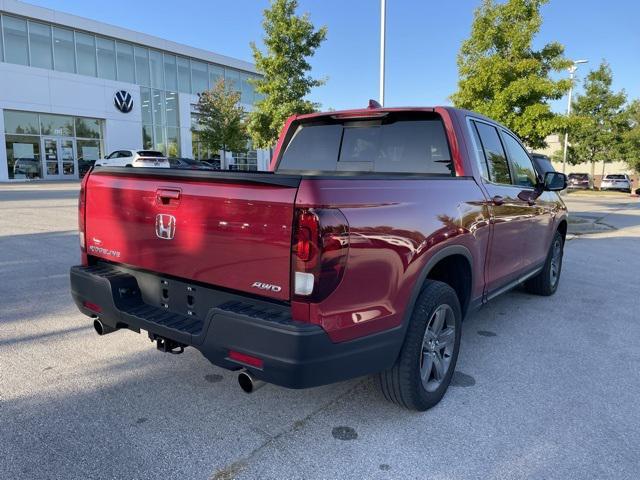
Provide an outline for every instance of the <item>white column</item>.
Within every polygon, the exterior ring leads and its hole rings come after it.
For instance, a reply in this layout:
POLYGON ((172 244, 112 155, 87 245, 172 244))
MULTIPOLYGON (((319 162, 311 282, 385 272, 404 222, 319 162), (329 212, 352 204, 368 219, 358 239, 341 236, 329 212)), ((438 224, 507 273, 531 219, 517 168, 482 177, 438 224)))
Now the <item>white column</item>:
POLYGON ((2 109, 0 109, 0 181, 8 181, 8 164, 7 159, 6 144, 4 122, 4 113, 2 109))

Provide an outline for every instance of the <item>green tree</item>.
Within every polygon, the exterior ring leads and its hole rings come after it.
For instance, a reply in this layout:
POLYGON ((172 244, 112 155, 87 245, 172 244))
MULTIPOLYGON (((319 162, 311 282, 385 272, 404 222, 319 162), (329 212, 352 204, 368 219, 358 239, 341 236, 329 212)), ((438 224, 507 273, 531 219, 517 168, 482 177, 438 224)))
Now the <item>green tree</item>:
POLYGON ((225 168, 226 151, 241 152, 246 151, 249 139, 244 121, 246 113, 240 103, 240 93, 226 88, 224 80, 220 80, 213 88, 198 95, 198 101, 195 108, 198 119, 198 125, 192 130, 199 141, 210 150, 223 152, 221 163, 221 168, 225 168))
POLYGON ((503 3, 496 3, 492 0, 484 0, 475 13, 470 36, 462 45, 457 60, 459 72, 458 91, 451 96, 454 106, 479 112, 501 122, 511 129, 531 148, 542 148, 546 146, 545 137, 562 129, 564 125, 564 118, 552 112, 549 101, 559 99, 569 91, 570 83, 569 79, 553 80, 549 75, 568 67, 571 62, 564 58, 564 47, 557 42, 549 43, 539 50, 533 50, 532 42, 542 23, 540 8, 548 0, 508 0, 503 3))
POLYGON ((591 175, 595 175, 595 163, 601 161, 605 163, 624 158, 624 135, 629 129, 629 118, 625 108, 626 98, 624 91, 613 92, 612 87, 613 76, 609 65, 603 61, 598 69, 590 71, 584 81, 584 92, 576 96, 572 104, 572 115, 569 139, 571 146, 567 154, 573 164, 587 162, 591 164, 591 175))
POLYGON ((298 4, 297 0, 272 0, 270 8, 265 10, 263 24, 265 33, 264 42, 266 53, 261 52, 253 42, 251 46, 256 66, 263 77, 252 81, 256 90, 263 98, 256 102, 254 111, 249 114, 248 129, 255 146, 259 148, 269 148, 275 144, 285 120, 293 114, 311 113, 317 109, 318 105, 305 99, 313 87, 322 85, 324 80, 315 79, 307 75, 311 68, 307 58, 313 55, 326 36, 326 26, 316 30, 306 14, 298 17, 295 13, 298 4))
POLYGON ((628 126, 628 130, 624 133, 623 140, 623 153, 624 159, 631 169, 640 175, 640 100, 634 100, 629 106, 626 111, 628 126))

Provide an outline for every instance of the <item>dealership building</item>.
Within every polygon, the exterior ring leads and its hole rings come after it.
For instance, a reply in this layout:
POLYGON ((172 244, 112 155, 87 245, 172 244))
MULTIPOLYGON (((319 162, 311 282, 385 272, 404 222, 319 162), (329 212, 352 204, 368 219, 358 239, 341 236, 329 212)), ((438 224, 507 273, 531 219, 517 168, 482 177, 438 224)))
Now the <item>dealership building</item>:
MULTIPOLYGON (((73 179, 94 160, 119 149, 155 149, 170 156, 219 161, 220 152, 207 151, 198 143, 192 127, 197 128, 197 116, 194 109, 198 94, 224 79, 226 85, 240 92, 242 105, 249 111, 257 98, 249 79, 257 76, 254 64, 119 27, 13 0, 0 0, 0 181, 50 180, 73 179)), ((222 163, 230 168, 243 170, 266 169, 270 152, 250 149, 242 153, 228 152, 222 163)))

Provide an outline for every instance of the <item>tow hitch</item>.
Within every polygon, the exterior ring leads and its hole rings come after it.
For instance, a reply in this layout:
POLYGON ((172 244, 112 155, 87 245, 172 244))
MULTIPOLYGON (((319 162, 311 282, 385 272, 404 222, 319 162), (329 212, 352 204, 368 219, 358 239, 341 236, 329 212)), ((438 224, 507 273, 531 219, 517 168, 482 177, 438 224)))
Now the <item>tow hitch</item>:
POLYGON ((174 341, 157 335, 149 332, 149 337, 152 342, 156 341, 156 348, 160 351, 167 353, 176 354, 180 354, 184 352, 184 348, 186 345, 174 341))

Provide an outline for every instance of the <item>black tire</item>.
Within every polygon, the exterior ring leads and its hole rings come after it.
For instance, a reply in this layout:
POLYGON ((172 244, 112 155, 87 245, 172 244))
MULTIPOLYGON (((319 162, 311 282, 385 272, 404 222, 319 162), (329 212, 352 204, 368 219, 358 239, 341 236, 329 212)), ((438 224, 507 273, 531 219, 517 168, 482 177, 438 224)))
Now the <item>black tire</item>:
POLYGON ((443 397, 454 373, 460 346, 462 316, 458 298, 454 290, 447 284, 436 281, 426 281, 414 307, 403 346, 394 366, 378 374, 381 389, 386 399, 408 409, 420 411, 424 411, 436 405, 443 397), (445 319, 442 323, 447 326, 441 330, 442 338, 447 338, 446 347, 444 341, 438 346, 437 336, 432 343, 426 340, 427 335, 432 335, 432 329, 427 334, 427 327, 433 327, 438 312, 444 312, 445 319), (429 370, 427 381, 428 390, 423 383, 421 369, 425 371, 429 370), (436 357, 440 359, 439 365, 443 368, 446 360, 446 370, 441 371, 438 380, 438 368, 436 368, 436 357), (441 348, 439 356, 436 351, 425 345, 435 345, 435 349, 441 348), (451 326, 455 327, 453 333, 449 330, 451 326), (434 381, 428 381, 433 375, 434 381))
POLYGON ((556 292, 560 279, 562 264, 564 241, 560 232, 556 231, 551 244, 544 267, 538 274, 525 282, 524 285, 525 290, 530 293, 543 296, 548 296, 552 295, 556 292), (554 255, 558 255, 557 248, 559 248, 559 257, 555 259, 554 255))

